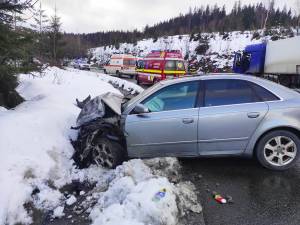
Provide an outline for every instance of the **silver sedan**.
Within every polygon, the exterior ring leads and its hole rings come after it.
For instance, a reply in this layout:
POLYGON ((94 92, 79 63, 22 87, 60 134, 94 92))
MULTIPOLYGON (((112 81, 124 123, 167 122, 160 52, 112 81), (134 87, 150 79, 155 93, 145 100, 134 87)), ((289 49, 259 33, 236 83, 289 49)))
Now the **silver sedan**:
POLYGON ((187 157, 214 156, 233 156, 256 157, 263 166, 275 170, 284 170, 291 167, 298 159, 300 147, 300 94, 292 90, 277 84, 257 77, 242 75, 210 75, 193 78, 187 78, 163 81, 145 91, 127 103, 123 108, 121 123, 126 140, 126 150, 129 157, 151 157, 164 156, 187 157))

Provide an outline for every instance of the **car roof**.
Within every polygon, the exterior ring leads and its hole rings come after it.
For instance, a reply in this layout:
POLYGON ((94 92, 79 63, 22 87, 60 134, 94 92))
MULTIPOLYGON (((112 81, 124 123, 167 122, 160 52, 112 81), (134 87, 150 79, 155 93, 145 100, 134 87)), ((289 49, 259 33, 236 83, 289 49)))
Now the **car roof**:
POLYGON ((164 86, 183 82, 202 80, 207 80, 228 79, 236 79, 249 81, 259 85, 265 88, 270 91, 276 95, 281 99, 286 99, 293 98, 297 97, 300 98, 300 94, 299 93, 279 84, 272 81, 270 81, 266 79, 254 76, 241 74, 223 73, 225 74, 209 74, 197 76, 180 78, 181 79, 164 80, 160 82, 164 85, 164 86))

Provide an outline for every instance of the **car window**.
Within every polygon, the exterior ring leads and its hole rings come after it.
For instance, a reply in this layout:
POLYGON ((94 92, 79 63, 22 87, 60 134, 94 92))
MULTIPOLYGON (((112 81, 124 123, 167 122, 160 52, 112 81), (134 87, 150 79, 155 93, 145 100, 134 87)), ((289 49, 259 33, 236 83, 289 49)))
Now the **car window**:
POLYGON ((137 61, 136 65, 137 63, 137 68, 140 69, 144 69, 144 66, 145 62, 141 60, 137 61))
POLYGON ((136 64, 136 60, 129 60, 129 64, 132 66, 135 66, 136 64))
POLYGON ((259 97, 262 101, 273 101, 280 100, 279 98, 269 91, 262 87, 256 84, 252 83, 252 87, 255 92, 259 97))
POLYGON ((166 61, 165 66, 165 70, 176 70, 176 61, 174 60, 168 60, 170 61, 166 61))
POLYGON ((130 61, 125 59, 123 61, 123 65, 130 65, 130 61))
POLYGON ((216 80, 209 80, 205 81, 205 106, 213 106, 228 105, 246 103, 257 102, 261 101, 255 93, 251 87, 250 83, 246 81, 241 80, 229 79, 218 79, 216 80))
POLYGON ((183 61, 177 61, 176 64, 176 69, 180 71, 184 71, 185 70, 184 63, 183 61))
POLYGON ((198 82, 185 82, 187 83, 183 83, 171 85, 164 88, 155 93, 142 102, 142 104, 143 104, 149 108, 150 112, 158 112, 162 111, 175 110, 193 108, 195 107, 196 99, 198 88, 198 82))

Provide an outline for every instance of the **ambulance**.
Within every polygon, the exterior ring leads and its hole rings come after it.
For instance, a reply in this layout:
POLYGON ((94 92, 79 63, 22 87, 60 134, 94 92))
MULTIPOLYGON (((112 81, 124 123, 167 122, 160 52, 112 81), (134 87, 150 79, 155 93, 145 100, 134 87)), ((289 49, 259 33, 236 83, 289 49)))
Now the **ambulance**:
POLYGON ((170 79, 182 77, 186 75, 185 62, 182 56, 182 53, 178 50, 171 50, 167 51, 153 51, 147 55, 144 59, 137 62, 137 74, 136 79, 138 84, 142 83, 147 84, 153 84, 162 80, 166 79, 170 79))
POLYGON ((132 79, 136 74, 136 65, 137 59, 135 56, 128 54, 116 54, 112 55, 110 60, 108 64, 103 67, 104 69, 104 73, 109 74, 114 74, 120 77, 123 75, 129 75, 132 79))

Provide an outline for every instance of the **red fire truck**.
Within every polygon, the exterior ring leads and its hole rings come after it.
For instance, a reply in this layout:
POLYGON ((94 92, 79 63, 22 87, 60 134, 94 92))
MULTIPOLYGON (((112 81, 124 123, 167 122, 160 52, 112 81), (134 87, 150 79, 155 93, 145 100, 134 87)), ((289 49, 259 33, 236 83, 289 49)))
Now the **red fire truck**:
POLYGON ((137 74, 136 78, 138 84, 142 83, 149 84, 153 84, 161 80, 177 78, 182 77, 186 75, 185 62, 180 51, 176 50, 172 50, 168 51, 153 51, 147 55, 144 59, 137 61, 137 74))

